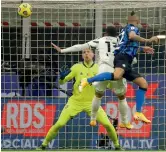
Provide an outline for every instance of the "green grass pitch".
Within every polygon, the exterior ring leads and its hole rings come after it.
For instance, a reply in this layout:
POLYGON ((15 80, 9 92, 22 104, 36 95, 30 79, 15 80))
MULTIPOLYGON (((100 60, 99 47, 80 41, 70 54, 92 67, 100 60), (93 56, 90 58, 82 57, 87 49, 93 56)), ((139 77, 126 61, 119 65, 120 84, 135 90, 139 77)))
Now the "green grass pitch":
MULTIPOLYGON (((89 149, 83 150, 77 150, 79 149, 75 150, 70 150, 72 149, 66 150, 68 149, 62 150, 57 150, 59 149, 55 150, 50 150, 50 149, 42 151, 30 150, 23 150, 19 149, 21 150, 1 150, 5 152, 5 151, 12 152, 10 151, 15 152, 113 152, 113 151, 114 150, 87 150, 89 149)), ((142 151, 144 150, 140 150, 130 151, 126 150, 125 152, 166 152, 166 151, 160 150, 155 151, 157 150, 146 150, 142 151)), ((116 152, 118 151, 114 151, 115 152, 116 152)))

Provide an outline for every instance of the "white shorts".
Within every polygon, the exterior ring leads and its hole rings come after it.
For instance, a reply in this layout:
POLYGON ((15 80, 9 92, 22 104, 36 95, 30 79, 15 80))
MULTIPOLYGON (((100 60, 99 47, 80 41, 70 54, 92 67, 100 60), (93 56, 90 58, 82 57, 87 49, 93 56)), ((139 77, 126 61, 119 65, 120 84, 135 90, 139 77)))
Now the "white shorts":
MULTIPOLYGON (((125 94, 127 89, 127 84, 126 79, 123 78, 123 79, 115 81, 108 81, 110 80, 106 81, 94 82, 93 84, 95 88, 96 92, 102 93, 107 89, 105 88, 111 89, 112 89, 112 90, 115 94, 120 96, 125 94)), ((107 64, 101 64, 100 63, 99 68, 98 74, 105 72, 109 72, 113 73, 114 72, 114 68, 113 68, 107 64)))

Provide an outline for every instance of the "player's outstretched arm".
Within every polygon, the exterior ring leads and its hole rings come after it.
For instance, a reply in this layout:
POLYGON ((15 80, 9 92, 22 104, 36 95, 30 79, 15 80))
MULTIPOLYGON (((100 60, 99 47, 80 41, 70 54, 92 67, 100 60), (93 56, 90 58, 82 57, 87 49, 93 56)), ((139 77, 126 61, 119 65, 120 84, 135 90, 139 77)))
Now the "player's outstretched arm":
POLYGON ((59 83, 62 84, 63 84, 69 81, 75 77, 76 73, 75 70, 76 72, 76 65, 73 65, 70 69, 66 66, 63 66, 66 68, 61 67, 63 68, 60 68, 59 74, 60 72, 60 78, 59 83))
POLYGON ((142 47, 141 47, 138 49, 142 52, 144 52, 148 54, 154 54, 154 49, 150 47, 146 46, 142 47))
POLYGON ((54 48, 55 49, 59 52, 62 53, 75 52, 81 51, 85 49, 90 48, 89 44, 87 43, 83 44, 79 44, 69 47, 65 49, 62 49, 53 43, 51 43, 54 48))
POLYGON ((133 31, 132 31, 127 35, 129 35, 129 39, 132 40, 144 43, 150 43, 154 42, 157 43, 158 41, 158 40, 157 36, 154 36, 149 39, 145 39, 145 38, 138 36, 140 35, 135 35, 137 34, 133 31))
POLYGON ((71 72, 67 75, 66 76, 64 79, 59 79, 59 82, 61 85, 71 80, 74 76, 73 72, 71 72))

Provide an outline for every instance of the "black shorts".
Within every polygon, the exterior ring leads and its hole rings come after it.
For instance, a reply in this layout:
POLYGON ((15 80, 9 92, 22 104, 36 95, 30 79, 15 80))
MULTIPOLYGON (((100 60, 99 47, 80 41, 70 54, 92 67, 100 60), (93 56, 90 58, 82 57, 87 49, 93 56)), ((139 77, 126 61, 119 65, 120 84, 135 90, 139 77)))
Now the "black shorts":
POLYGON ((130 55, 120 53, 116 55, 115 56, 114 63, 114 67, 116 68, 120 68, 124 69, 125 72, 123 76, 125 78, 129 81, 133 81, 135 79, 139 77, 142 77, 139 73, 133 70, 132 71, 132 67, 131 63, 132 65, 132 59, 133 61, 132 57, 128 56, 130 55))

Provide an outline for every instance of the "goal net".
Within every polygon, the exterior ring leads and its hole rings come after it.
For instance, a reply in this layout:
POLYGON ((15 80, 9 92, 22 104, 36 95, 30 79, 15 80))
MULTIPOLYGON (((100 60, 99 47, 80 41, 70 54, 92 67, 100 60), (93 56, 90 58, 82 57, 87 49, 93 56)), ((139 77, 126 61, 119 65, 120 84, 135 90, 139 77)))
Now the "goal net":
MULTIPOLYGON (((133 9, 139 15, 141 22, 139 26, 142 37, 149 38, 154 35, 166 35, 166 2, 161 0, 156 1, 152 0, 129 1, 124 0, 120 1, 107 0, 103 1, 95 0, 81 0, 73 1, 69 0, 65 1, 51 0, 47 1, 41 0, 23 1, 32 5, 33 11, 31 17, 27 18, 22 18, 17 14, 18 7, 21 1, 17 0, 2 0, 1 6, 2 11, 1 20, 1 108, 2 106, 1 129, 2 149, 34 149, 40 146, 49 129, 58 119, 62 110, 65 105, 72 90, 73 80, 59 87, 58 81, 59 77, 58 72, 61 67, 65 65, 70 67, 76 63, 83 61, 81 52, 62 54, 58 53, 51 45, 51 41, 62 48, 66 48, 76 44, 82 44, 103 35, 107 26, 115 26, 120 31, 126 24, 126 18, 133 9)), ((129 82, 126 95, 129 107, 128 112, 128 118, 135 128, 131 130, 122 129, 118 128, 118 135, 121 146, 126 149, 135 150, 153 150, 166 149, 166 52, 166 40, 162 39, 159 44, 153 44, 152 46, 155 50, 155 55, 138 54, 138 63, 134 65, 134 69, 143 75, 148 82, 149 86, 146 96, 146 101, 143 107, 143 111, 152 124, 145 124, 133 121, 132 115, 135 108, 135 96, 136 86, 129 82)), ((68 122, 59 132, 56 138, 50 142, 48 148, 53 149, 110 149, 112 146, 112 142, 108 140, 104 127, 99 124, 93 128, 89 126, 89 118, 86 114, 82 112, 68 122)), ((107 90, 102 100, 102 105, 110 119, 113 118, 119 118, 118 105, 118 101, 113 92, 107 90)))

